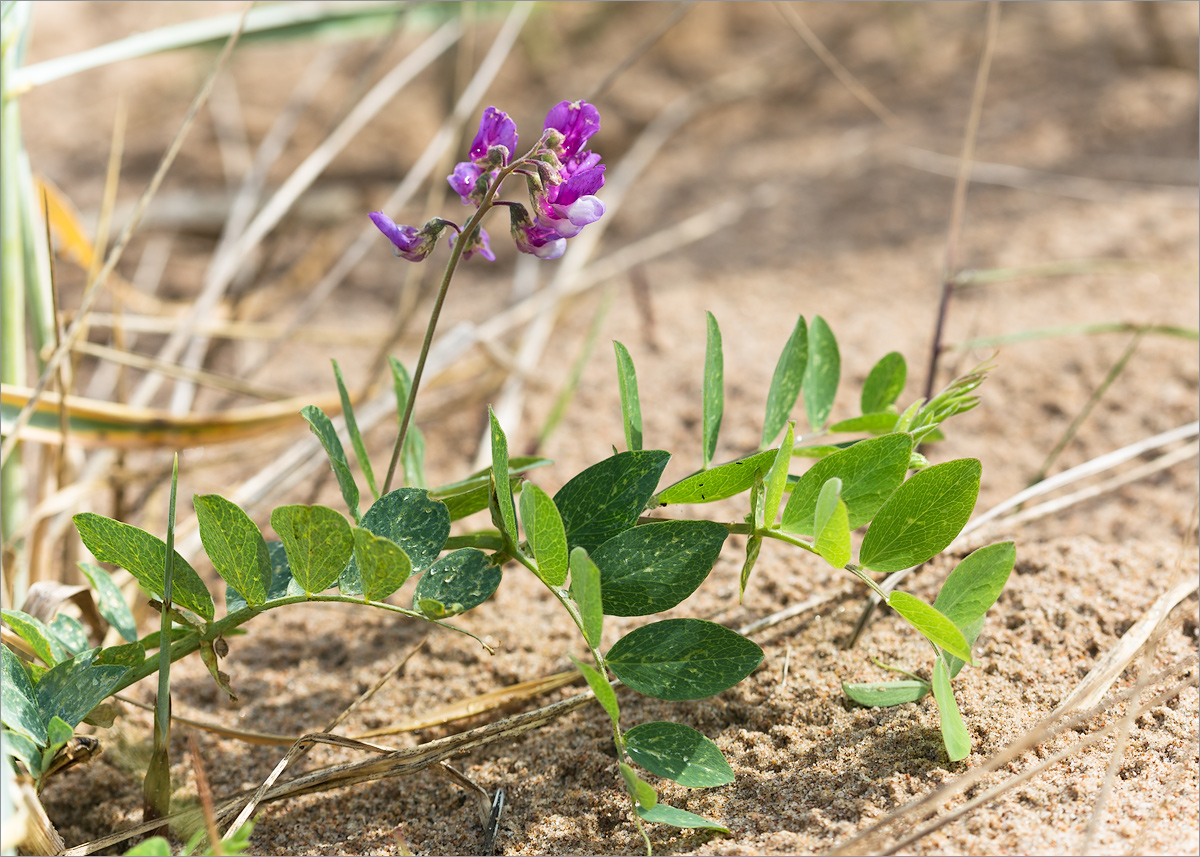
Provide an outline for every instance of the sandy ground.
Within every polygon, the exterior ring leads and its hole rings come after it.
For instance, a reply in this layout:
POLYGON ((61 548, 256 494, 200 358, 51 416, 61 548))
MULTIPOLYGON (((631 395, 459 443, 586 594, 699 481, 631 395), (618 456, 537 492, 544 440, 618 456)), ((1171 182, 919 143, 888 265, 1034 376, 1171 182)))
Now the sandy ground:
MULTIPOLYGON (((698 463, 704 309, 720 319, 725 341, 726 413, 718 460, 752 451, 774 361, 797 315, 823 315, 840 338, 844 391, 834 417, 849 416, 870 364, 892 349, 910 360, 905 403, 920 395, 944 262, 953 178, 984 36, 982 4, 795 4, 810 25, 895 117, 890 128, 864 108, 817 60, 771 4, 699 4, 596 101, 605 118, 593 146, 615 165, 662 107, 721 75, 770 71, 752 95, 705 108, 669 140, 610 223, 600 255, 768 183, 779 198, 695 245, 659 257, 608 284, 614 299, 570 410, 542 451, 557 462, 535 478, 549 492, 623 441, 609 338, 624 341, 638 365, 647 446, 672 450, 668 484, 698 463)), ((863 589, 806 556, 767 545, 741 607, 736 602, 741 543, 733 537, 701 591, 668 615, 712 616, 734 628, 821 594, 828 602, 755 636, 767 658, 750 679, 709 701, 668 704, 622 692, 623 725, 669 718, 697 728, 717 741, 738 775, 735 784, 698 792, 662 782, 661 799, 725 823, 731 836, 649 828, 656 853, 794 854, 833 850, 898 807, 980 767, 1055 709, 1105 653, 1177 580, 1197 576, 1195 457, 1047 517, 983 534, 1017 540, 1018 564, 976 647, 981 664, 955 682, 975 750, 963 763, 947 763, 931 699, 890 709, 862 709, 846 701, 839 683, 887 679, 871 658, 925 672, 929 650, 895 615, 879 615, 853 649, 844 645, 863 604, 863 589)), ((1023 277, 961 291, 950 309, 946 341, 1098 321, 1195 325, 1198 307, 1196 4, 1161 4, 1153 16, 1126 4, 1005 4, 975 154, 986 169, 970 189, 955 267, 982 270, 1094 258, 1060 277, 1023 277)), ((195 661, 173 669, 175 713, 255 731, 295 734, 320 729, 426 635, 428 640, 403 671, 344 724, 344 735, 377 728, 488 690, 569 668, 568 653, 583 653, 566 619, 531 576, 510 568, 496 597, 460 620, 497 649, 491 657, 470 639, 341 605, 281 610, 252 622, 224 665, 242 701, 232 707, 195 661)), ((1198 853, 1198 703, 1194 669, 1142 688, 1142 697, 1192 678, 1173 700, 1130 719, 1107 799, 1097 806, 1127 707, 1119 703, 1029 751, 949 801, 953 808, 1114 724, 1120 728, 902 850, 920 853, 1198 853)), ((487 791, 506 790, 497 853, 636 853, 643 849, 618 780, 607 719, 592 705, 540 730, 459 756, 453 764, 487 791)), ((1130 333, 1062 337, 948 354, 938 382, 996 353, 980 408, 949 423, 947 441, 929 449, 935 462, 971 455, 984 463, 980 513, 1022 489, 1130 343, 1130 333)), ((211 60, 207 54, 130 63, 30 93, 25 121, 34 163, 86 209, 98 205, 115 98, 129 103, 128 198, 151 169, 211 60)), ((482 839, 474 801, 444 776, 431 771, 272 805, 261 814, 252 845, 261 854, 399 854, 398 829, 416 854, 477 853, 482 839)), ((233 310, 243 319, 273 318, 302 299, 314 275, 293 266, 306 250, 350 236, 412 163, 445 111, 446 85, 428 74, 345 151, 325 183, 355 200, 345 222, 295 218, 233 310)), ((487 98, 530 128, 556 100, 585 96, 672 8, 663 4, 551 4, 539 13, 487 98)), ((1058 471, 1196 419, 1200 366, 1195 341, 1147 335, 1052 469, 1058 471)), ((48 786, 43 799, 69 846, 121 828, 140 818, 139 752, 147 739, 147 718, 131 708, 99 761, 48 786)), ((467 473, 503 373, 476 357, 417 409, 430 445, 430 479, 446 482, 467 473)), ((602 299, 591 291, 565 306, 526 392, 521 421, 507 428, 515 450, 527 447, 544 421, 602 299)), ((257 141, 314 51, 304 43, 249 48, 233 65, 248 132, 257 141)), ((78 5, 75 28, 40 20, 35 55, 54 56, 139 28, 199 14, 196 4, 78 5)), ((380 245, 320 311, 318 323, 378 331, 406 271, 380 245)), ((255 378, 293 392, 327 393, 331 355, 353 379, 366 373, 371 347, 293 344, 255 378)), ((185 452, 183 493, 223 490, 304 434, 296 432, 231 448, 185 452)), ((514 302, 511 247, 494 267, 473 260, 456 283, 445 323, 477 321, 514 302)), ((257 786, 284 751, 197 733, 216 795, 257 786)), ((1116 682, 1116 693, 1197 653, 1197 599, 1191 595, 1169 617, 1152 656, 1138 656, 1116 682)), ((176 237, 161 294, 178 299, 195 294, 214 235, 198 228, 176 237)), ((168 190, 216 187, 224 180, 207 118, 185 148, 168 190)), ((301 154, 340 113, 366 51, 351 54, 297 137, 301 154)), ((514 708, 385 740, 410 747, 523 709, 514 708)), ((908 581, 910 592, 931 599, 957 557, 942 556, 908 581)), ((256 354, 252 346, 220 347, 210 367, 234 374, 256 354)), ((307 485, 274 502, 341 502, 328 480, 307 485)), ((179 798, 195 794, 182 728, 174 747, 179 798)), ((913 818, 857 849, 879 853, 919 826, 913 818)), ((733 501, 683 512, 736 521, 746 510, 733 501)), ((359 759, 350 751, 316 748, 308 768, 359 759)), ((422 325, 413 323, 398 351, 411 364, 422 325)), ((609 620, 608 644, 642 620, 609 620)), ((380 458, 392 440, 384 429, 369 436, 380 458)), ((481 57, 496 26, 483 24, 474 51, 481 57)), ((414 40, 406 35, 384 58, 393 63, 414 40)), ((561 688, 524 708, 580 692, 561 688)), ((131 248, 128 277, 147 243, 131 248)))

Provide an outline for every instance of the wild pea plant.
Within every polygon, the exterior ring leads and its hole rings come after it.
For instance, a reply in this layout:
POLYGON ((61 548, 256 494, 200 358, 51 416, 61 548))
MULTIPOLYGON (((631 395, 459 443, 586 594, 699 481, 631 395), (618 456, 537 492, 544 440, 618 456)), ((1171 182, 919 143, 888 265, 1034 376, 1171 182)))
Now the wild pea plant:
POLYGON ((804 549, 856 577, 929 640, 934 660, 930 679, 844 686, 851 699, 866 705, 897 705, 933 693, 949 758, 960 761, 971 750, 949 681, 972 659, 971 647, 1015 562, 1012 542, 980 548, 957 565, 932 606, 906 592, 883 593, 875 577, 921 564, 945 549, 964 527, 978 497, 981 464, 970 458, 930 465, 917 447, 939 437, 942 422, 975 406, 984 368, 961 377, 932 399, 896 408, 907 377, 904 358, 894 351, 876 362, 861 391, 859 417, 828 424, 841 374, 837 338, 822 318, 798 319, 774 369, 758 452, 728 463, 712 463, 723 413, 723 352, 718 321, 708 313, 700 470, 674 484, 658 488, 670 452, 643 448, 641 408, 632 356, 615 342, 626 449, 577 473, 552 497, 524 476, 547 460, 509 457, 506 434, 490 411, 492 466, 435 490, 423 486, 423 438, 410 419, 426 357, 456 266, 475 253, 494 259, 482 220, 495 205, 506 206, 517 249, 549 260, 562 255, 569 239, 603 216, 604 165, 586 146, 599 127, 599 114, 591 104, 563 102, 552 108, 536 145, 517 157, 517 127, 505 113, 488 107, 466 161, 458 164, 448 182, 475 211, 462 226, 438 217, 419 228, 398 225, 380 211, 369 215, 400 255, 413 262, 426 258, 449 228, 452 248, 414 375, 392 360, 399 430, 385 479, 378 484, 335 362, 348 434, 372 499, 365 513, 344 447, 328 416, 313 406, 302 412, 326 451, 349 515, 323 505, 284 505, 270 515, 279 540, 268 542, 246 512, 217 494, 194 497, 202 544, 226 589, 226 614, 217 619, 212 596, 195 570, 164 541, 140 529, 90 512, 75 516, 80 537, 96 559, 124 567, 163 608, 163 630, 138 638, 128 607, 107 572, 92 563, 80 565, 97 592, 100 610, 128 642, 119 646, 91 649, 81 624, 62 614, 51 625, 14 610, 3 617, 45 667, 3 649, 4 738, 39 784, 54 770, 78 723, 103 719, 102 700, 197 650, 219 686, 235 695, 218 661, 229 651, 224 636, 264 611, 306 601, 359 603, 467 633, 445 621, 485 602, 500 585, 502 566, 515 561, 539 578, 577 626, 591 662, 574 660, 612 724, 619 773, 649 852, 643 821, 728 831, 716 822, 661 802, 638 768, 695 789, 728 784, 734 774, 714 741, 682 723, 623 724, 613 679, 641 694, 671 701, 707 698, 733 687, 762 664, 760 646, 720 624, 696 618, 668 618, 637 627, 603 651, 604 616, 651 616, 678 606, 705 581, 731 533, 746 537, 742 597, 765 539, 804 549), (749 512, 738 522, 668 517, 674 507, 709 503, 745 494, 749 512), (451 535, 453 521, 488 508, 495 528, 451 535), (498 198, 502 186, 514 174, 524 177, 531 207, 498 198), (411 609, 385 601, 412 576, 418 577, 411 609), (802 393, 809 433, 799 436, 790 417, 802 393), (796 458, 815 460, 800 476, 789 473, 796 458), (855 558, 851 532, 867 526, 855 558), (398 469, 405 487, 390 489, 398 469))

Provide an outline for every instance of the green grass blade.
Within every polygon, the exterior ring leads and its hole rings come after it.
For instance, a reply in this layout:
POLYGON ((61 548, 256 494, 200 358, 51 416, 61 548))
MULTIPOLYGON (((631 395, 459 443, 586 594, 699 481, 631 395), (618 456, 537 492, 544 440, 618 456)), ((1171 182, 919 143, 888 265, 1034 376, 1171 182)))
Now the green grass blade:
POLYGON ((702 400, 703 445, 702 450, 702 469, 708 469, 715 453, 723 413, 724 399, 723 370, 723 352, 721 334, 715 316, 710 312, 706 312, 707 328, 705 367, 702 400))
MULTIPOLYGON (((160 818, 170 813, 171 777, 169 762, 169 737, 171 710, 170 681, 171 645, 162 645, 159 650, 158 689, 154 715, 154 728, 151 758, 143 784, 143 820, 160 818)), ((163 571, 163 602, 160 617, 160 639, 169 639, 171 624, 171 611, 173 582, 174 538, 178 473, 178 455, 176 454, 173 465, 163 571)))

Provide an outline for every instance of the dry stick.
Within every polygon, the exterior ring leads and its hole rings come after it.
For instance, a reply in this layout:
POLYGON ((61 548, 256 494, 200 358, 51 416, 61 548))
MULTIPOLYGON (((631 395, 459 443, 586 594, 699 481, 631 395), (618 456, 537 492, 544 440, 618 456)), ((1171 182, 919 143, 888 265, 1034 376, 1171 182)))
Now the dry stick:
POLYGON ((21 431, 31 418, 38 400, 57 371, 59 364, 70 351, 84 328, 87 313, 118 262, 142 219, 147 208, 177 156, 198 112, 206 102, 212 90, 216 77, 220 73, 239 38, 250 8, 248 3, 236 29, 226 42, 208 78, 192 103, 180 127, 147 187, 137 202, 131 217, 96 278, 83 294, 77 314, 59 346, 47 360, 29 401, 14 420, 9 436, 0 445, 0 466, 7 461, 20 436, 21 431))
MULTIPOLYGON (((1046 741, 1081 725, 1114 705, 1135 699, 1135 689, 1131 688, 1115 696, 1106 704, 1069 716, 1049 715, 1030 728, 1025 735, 977 767, 971 769, 961 776, 891 812, 829 853, 836 854, 850 854, 882 852, 875 840, 888 827, 900 821, 912 825, 910 817, 918 813, 932 811, 954 795, 968 789, 993 772, 1013 762, 1030 750, 1046 741)), ((1199 659, 1191 655, 1151 677, 1147 683, 1153 685, 1194 669, 1199 659)), ((1139 709, 1139 713, 1149 710, 1172 698, 1185 688, 1198 684, 1194 674, 1164 691, 1139 709)), ((934 822, 892 848, 890 853, 930 833, 959 815, 960 811, 934 822)), ((1068 754, 1098 741, 1104 735, 1093 733, 1080 741, 1068 754)), ((968 804, 972 809, 983 801, 978 799, 968 804)), ((1114 723, 1100 732, 1115 728, 1114 723)))
POLYGON ((926 400, 932 397, 937 371, 946 319, 953 293, 958 251, 965 211, 966 194, 971 174, 971 166, 982 110, 984 96, 998 32, 1000 5, 996 0, 990 0, 989 4, 984 48, 980 59, 958 168, 946 247, 942 287, 931 350, 924 394, 926 400))

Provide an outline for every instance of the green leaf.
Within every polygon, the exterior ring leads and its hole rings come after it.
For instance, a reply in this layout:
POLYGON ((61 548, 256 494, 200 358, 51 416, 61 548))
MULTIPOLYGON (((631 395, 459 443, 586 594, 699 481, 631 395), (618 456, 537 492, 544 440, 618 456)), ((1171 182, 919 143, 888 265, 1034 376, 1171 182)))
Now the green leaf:
POLYGON ((330 587, 346 567, 353 550, 353 537, 347 520, 334 509, 319 505, 289 505, 276 508, 271 515, 271 524, 282 540, 294 580, 306 595, 317 594, 330 587))
POLYGON ((601 572, 582 547, 575 547, 570 554, 570 568, 571 574, 570 595, 579 608, 584 638, 591 647, 599 647, 601 640, 604 614, 601 576, 601 572))
POLYGON ((80 621, 74 617, 67 614, 58 613, 48 627, 54 636, 72 655, 87 649, 89 642, 86 630, 80 621))
POLYGON ((877 362, 868 375, 863 387, 860 398, 861 410, 864 415, 881 412, 893 405, 903 390, 906 382, 906 363, 904 357, 898 352, 893 351, 887 354, 877 362))
POLYGON ((977 549, 961 561, 946 579, 933 605, 960 628, 966 627, 983 616, 998 598, 1009 576, 1015 561, 1015 547, 1013 542, 1001 542, 977 549))
POLYGON ((410 559, 401 547, 385 537, 378 536, 360 527, 352 527, 354 559, 359 573, 365 599, 369 601, 381 601, 401 587, 411 574, 412 566, 410 559))
POLYGON ((584 676, 589 686, 598 700, 615 725, 619 722, 619 708, 616 694, 610 684, 596 669, 574 657, 569 655, 576 666, 584 676))
POLYGON ((847 506, 840 496, 842 484, 838 477, 831 477, 822 488, 817 501, 814 517, 814 549, 833 566, 837 568, 844 568, 851 558, 851 546, 849 522, 847 506))
MULTIPOLYGON (((73 520, 85 545, 99 561, 112 563, 127 569, 149 593, 158 598, 163 596, 166 545, 164 541, 138 528, 92 513, 81 513, 74 516, 73 520)), ((215 610, 212 597, 197 573, 177 551, 173 554, 172 603, 185 607, 210 622, 214 618, 215 610)))
POLYGON ((666 488, 652 499, 652 505, 665 505, 675 503, 703 503, 725 499, 747 490, 753 483, 756 475, 765 474, 776 459, 777 450, 772 449, 697 472, 666 488))
POLYGON ((887 602, 889 606, 906 619, 919 631, 938 647, 973 665, 975 663, 970 652, 970 646, 961 632, 950 619, 930 605, 908 593, 896 591, 889 594, 887 602))
POLYGON ((688 829, 708 829, 722 832, 727 834, 731 832, 727 827, 685 810, 660 803, 651 808, 637 807, 636 811, 640 818, 646 821, 665 824, 679 828, 688 829))
POLYGON ((717 321, 711 312, 706 312, 707 328, 705 367, 702 396, 703 445, 702 450, 702 469, 707 469, 715 453, 723 412, 724 400, 723 377, 723 354, 721 334, 717 321))
POLYGON ((740 574, 739 591, 739 604, 743 598, 749 578, 760 552, 763 541, 762 535, 752 535, 747 539, 746 550, 746 557, 740 574))
POLYGON ((44 663, 50 666, 69 659, 71 655, 44 622, 33 616, 17 610, 3 609, 0 614, 16 634, 24 640, 44 663))
POLYGON ((568 569, 568 550, 564 524, 553 499, 540 488, 530 482, 522 490, 519 503, 522 523, 531 549, 537 564, 537 575, 548 587, 560 587, 566 580, 568 569))
POLYGON ((95 663, 100 649, 91 649, 61 663, 44 673, 35 687, 36 699, 40 710, 47 721, 56 716, 61 718, 68 726, 73 727, 82 721, 92 709, 110 695, 129 669, 123 665, 95 663))
POLYGON ((7 766, 9 754, 14 758, 23 762, 30 773, 36 779, 40 779, 42 772, 41 758, 43 745, 36 743, 22 733, 5 730, 1 733, 6 752, 3 763, 7 766))
POLYGON ((158 836, 145 839, 125 852, 125 857, 171 857, 172 853, 170 842, 166 838, 158 836))
POLYGON ((318 407, 310 405, 302 408, 301 415, 308 422, 313 433, 317 436, 329 459, 331 468, 334 473, 344 500, 353 519, 356 523, 360 521, 359 500, 359 490, 350 470, 342 444, 329 417, 318 407))
POLYGON ((860 548, 860 565, 875 571, 891 572, 918 565, 935 555, 950 544, 969 519, 979 492, 981 465, 977 459, 958 459, 929 467, 917 473, 893 492, 876 514, 860 548))
POLYGON ((800 315, 776 364, 768 394, 761 445, 766 447, 778 436, 796 403, 803 383, 808 357, 808 333, 805 319, 800 315))
POLYGON ((728 628, 706 620, 680 618, 665 620, 637 628, 618 641, 609 651, 605 661, 621 681, 638 692, 669 701, 700 699, 715 695, 735 685, 757 668, 763 659, 763 652, 758 645, 728 628))
POLYGON ((0 720, 7 727, 32 739, 40 746, 45 746, 48 740, 45 723, 38 705, 34 687, 29 676, 19 658, 5 646, 0 646, 0 687, 4 704, 0 708, 0 720))
MULTIPOLYGON (((281 541, 268 541, 267 547, 272 569, 271 587, 267 593, 265 603, 269 605, 272 602, 291 595, 299 595, 304 593, 293 579, 284 546, 281 541)), ((241 594, 226 585, 226 614, 233 614, 248 606, 241 594)))
POLYGON ((516 513, 514 507, 512 490, 509 480, 507 439, 497 418, 489 405, 488 413, 491 427, 492 469, 492 479, 500 515, 499 519, 493 521, 512 544, 516 545, 519 540, 516 523, 516 513))
POLYGON ((95 591, 98 609, 101 614, 120 634, 126 641, 133 642, 138 639, 136 624, 131 611, 121 592, 107 571, 95 564, 81 561, 77 565, 95 591))
POLYGON ((951 761, 961 761, 971 753, 971 738, 957 706, 945 660, 940 657, 935 661, 932 679, 932 689, 935 701, 939 711, 943 741, 951 761))
POLYGON ((626 749, 633 761, 655 774, 672 780, 686 787, 697 788, 720 786, 734 781, 733 771, 715 743, 701 733, 685 725, 662 721, 639 724, 624 734, 626 749))
POLYGON ((579 546, 590 552, 612 537, 635 525, 639 516, 654 493, 662 473, 670 457, 670 453, 656 449, 618 453, 586 469, 567 482, 553 497, 562 517, 569 547, 579 546))
MULTIPOLYGON (((425 442, 423 434, 416 425, 414 417, 410 419, 401 456, 401 463, 404 485, 423 489, 426 485, 424 469, 425 442)), ((403 418, 411 388, 411 377, 402 363, 393 356, 389 355, 389 362, 393 376, 393 383, 397 404, 398 425, 403 418)), ((484 490, 483 505, 478 508, 486 508, 488 491, 484 490)))
POLYGON ((414 605, 424 612, 421 602, 427 600, 436 601, 443 605, 442 615, 435 618, 460 614, 477 606, 490 598, 500 584, 502 573, 500 566, 493 564, 487 555, 475 548, 463 548, 447 555, 433 564, 417 584, 414 596, 414 605))
MULTIPOLYGON (((429 493, 430 498, 442 501, 447 506, 452 522, 487 508, 491 482, 491 467, 476 472, 463 480, 433 489, 429 493)), ((550 459, 533 456, 512 458, 509 463, 510 487, 514 489, 522 482, 522 474, 532 469, 552 463, 550 459)))
POLYGON ((829 326, 821 316, 816 316, 810 326, 808 340, 809 354, 803 382, 803 389, 806 412, 811 427, 817 432, 824 427, 832 410, 840 378, 840 356, 836 340, 829 326))
POLYGON ((411 561, 413 573, 421 573, 436 560, 449 536, 451 519, 445 504, 431 497, 426 489, 412 488, 400 488, 386 494, 373 504, 363 516, 361 526, 374 534, 388 539, 402 548, 411 561))
POLYGON ((351 399, 348 393, 340 367, 336 360, 331 360, 347 430, 358 462, 373 498, 377 499, 379 495, 376 481, 362 436, 358 426, 351 399))
POLYGON ((863 683, 842 683, 844 691, 854 702, 867 707, 887 707, 917 701, 921 699, 931 691, 931 686, 926 682, 914 680, 863 683))
POLYGON ((250 606, 257 607, 263 603, 271 584, 272 568, 265 540, 258 528, 245 512, 235 504, 216 494, 194 496, 201 541, 216 571, 226 583, 240 593, 250 606))
POLYGON ((903 482, 908 466, 912 442, 911 437, 904 434, 890 434, 861 441, 821 459, 805 472, 793 487, 781 519, 781 529, 786 532, 812 536, 817 500, 824 485, 834 476, 842 481, 841 497, 848 509, 848 526, 852 530, 868 523, 884 503, 903 482))
POLYGON ((621 401, 626 444, 629 451, 641 450, 643 439, 642 419, 635 367, 628 351, 622 343, 614 340, 613 344, 618 366, 618 382, 621 401))
MULTIPOLYGON (((1002 542, 979 548, 960 562, 947 578, 933 605, 951 620, 962 632, 969 645, 973 645, 982 629, 986 611, 994 604, 1007 581, 1015 561, 1015 545, 1011 542, 1002 542)), ((947 654, 947 665, 951 679, 965 666, 963 660, 947 654)))
POLYGON ((599 567, 603 589, 603 612, 609 615, 638 616, 653 614, 676 606, 696 590, 712 569, 728 533, 726 526, 710 521, 678 520, 655 522, 632 528, 610 539, 592 552, 591 559, 599 567))
POLYGON ((130 667, 139 667, 143 665, 146 655, 146 647, 140 642, 101 648, 95 660, 95 664, 106 664, 130 667))
POLYGON ((629 792, 636 802, 638 809, 654 807, 658 801, 657 793, 654 788, 640 778, 632 767, 623 762, 619 762, 619 770, 629 792))
POLYGON ((794 423, 789 422, 781 445, 777 453, 771 468, 765 478, 765 496, 756 516, 756 525, 759 529, 775 527, 788 478, 788 471, 791 461, 794 442, 794 423))
POLYGON ((867 432, 878 435, 886 434, 894 430, 899 419, 898 413, 884 413, 866 414, 840 421, 828 427, 829 433, 848 433, 867 432))

